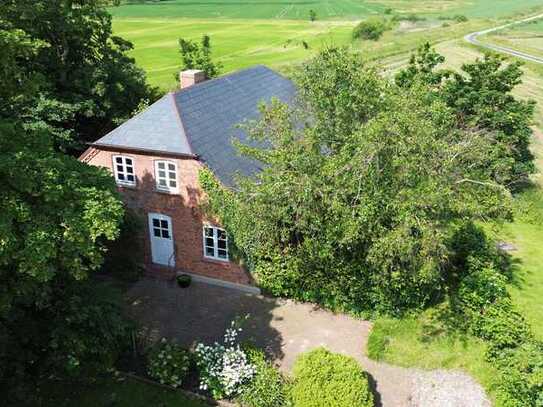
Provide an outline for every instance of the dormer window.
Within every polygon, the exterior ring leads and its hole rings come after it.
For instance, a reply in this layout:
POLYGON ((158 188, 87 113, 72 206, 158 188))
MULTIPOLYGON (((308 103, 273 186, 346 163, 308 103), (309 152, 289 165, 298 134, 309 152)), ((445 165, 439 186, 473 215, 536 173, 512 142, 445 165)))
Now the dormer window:
POLYGON ((177 170, 177 166, 175 162, 169 161, 155 161, 155 170, 156 186, 157 190, 162 191, 173 193, 178 192, 177 170))
POLYGON ((134 162, 133 158, 125 156, 113 156, 113 166, 116 183, 120 185, 131 186, 136 186, 136 180, 134 162))

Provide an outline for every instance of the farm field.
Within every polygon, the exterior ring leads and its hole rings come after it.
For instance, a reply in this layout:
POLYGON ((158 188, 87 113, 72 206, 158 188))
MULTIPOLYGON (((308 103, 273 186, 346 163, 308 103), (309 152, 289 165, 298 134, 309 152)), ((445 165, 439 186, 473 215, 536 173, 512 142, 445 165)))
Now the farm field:
POLYGON ((275 68, 308 58, 312 52, 327 44, 345 44, 349 42, 353 25, 352 21, 332 23, 303 21, 231 20, 171 19, 151 19, 115 19, 113 23, 115 34, 134 42, 135 48, 131 55, 135 58, 138 64, 145 69, 152 84, 168 90, 176 87, 175 75, 179 72, 180 58, 178 51, 178 38, 199 40, 203 34, 211 35, 213 58, 223 64, 223 73, 258 64, 264 64, 275 68), (309 48, 305 49, 302 41, 305 41, 309 48))
POLYGON ((399 55, 400 59, 407 60, 407 53, 427 41, 435 43, 454 38, 460 38, 465 34, 487 26, 488 22, 481 20, 472 20, 465 23, 449 23, 443 28, 444 21, 428 20, 413 22, 401 21, 392 31, 387 31, 379 41, 352 41, 351 34, 355 21, 319 21, 315 22, 287 20, 268 21, 260 20, 156 19, 114 19, 114 33, 133 42, 135 48, 131 54, 145 70, 151 83, 167 91, 177 87, 175 77, 179 70, 180 58, 178 51, 178 37, 199 40, 204 33, 210 35, 214 59, 223 64, 223 73, 263 63, 275 69, 286 71, 292 66, 308 58, 327 44, 347 45, 359 50, 365 58, 380 63, 383 58, 399 55))
POLYGON ((297 19, 308 20, 309 10, 315 10, 319 19, 359 19, 367 17, 373 14, 381 14, 389 8, 398 13, 411 13, 431 15, 453 14, 463 14, 469 17, 488 18, 501 17, 520 12, 541 5, 540 0, 451 0, 445 1, 425 0, 279 0, 272 2, 265 0, 246 0, 242 1, 220 0, 216 1, 202 0, 165 0, 161 1, 125 1, 120 7, 113 7, 109 10, 114 17, 152 17, 229 18, 252 19, 256 18, 275 19, 297 19))
POLYGON ((496 20, 499 16, 530 12, 535 5, 542 4, 538 1, 485 0, 469 1, 459 0, 443 2, 424 0, 378 0, 356 1, 352 0, 332 1, 317 0, 288 2, 292 7, 291 13, 284 13, 279 16, 270 11, 270 7, 283 6, 288 3, 276 2, 272 4, 261 0, 252 0, 242 5, 225 0, 220 0, 212 3, 201 0, 190 2, 178 0, 168 0, 157 2, 140 2, 112 8, 114 33, 133 42, 135 49, 130 53, 147 72, 150 83, 166 91, 176 87, 175 76, 179 70, 180 60, 178 45, 178 38, 198 40, 204 34, 210 34, 214 59, 223 65, 222 73, 226 73, 257 64, 264 64, 281 71, 288 71, 292 66, 306 59, 324 46, 330 44, 351 46, 361 51, 368 59, 377 61, 394 56, 405 59, 407 53, 426 41, 436 43, 462 37, 467 33, 488 27, 505 20, 496 20), (412 14, 418 16, 420 21, 400 21, 378 41, 353 41, 351 37, 352 29, 358 20, 375 15, 390 18, 392 14, 412 14), (462 23, 443 19, 461 13, 469 16, 469 21, 462 23), (300 11, 309 6, 317 12, 318 21, 310 22, 307 13, 300 11), (481 11, 492 9, 491 20, 481 11), (228 13, 229 8, 235 8, 238 14, 228 13), (206 11, 208 6, 215 10, 213 15, 206 11), (391 14, 384 14, 386 9, 391 9, 391 14))

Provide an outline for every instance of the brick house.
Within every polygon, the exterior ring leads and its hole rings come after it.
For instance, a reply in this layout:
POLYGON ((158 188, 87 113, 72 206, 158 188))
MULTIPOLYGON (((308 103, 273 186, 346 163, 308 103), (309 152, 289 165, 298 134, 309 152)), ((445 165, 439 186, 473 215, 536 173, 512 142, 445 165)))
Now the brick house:
POLYGON ((200 206, 204 194, 198 183, 198 172, 203 167, 209 168, 225 187, 235 187, 235 174, 250 175, 260 170, 259 163, 239 155, 232 143, 233 138, 251 145, 246 135, 237 125, 242 121, 258 118, 258 104, 276 98, 290 104, 294 97, 295 88, 292 82, 264 66, 258 66, 206 81, 202 72, 197 70, 185 71, 180 74, 181 90, 167 94, 143 111, 92 144, 79 159, 89 164, 109 168, 126 203, 146 218, 145 243, 145 260, 152 270, 186 272, 198 277, 246 285, 251 284, 251 277, 243 267, 229 257, 228 236, 218 223, 206 217, 200 206))

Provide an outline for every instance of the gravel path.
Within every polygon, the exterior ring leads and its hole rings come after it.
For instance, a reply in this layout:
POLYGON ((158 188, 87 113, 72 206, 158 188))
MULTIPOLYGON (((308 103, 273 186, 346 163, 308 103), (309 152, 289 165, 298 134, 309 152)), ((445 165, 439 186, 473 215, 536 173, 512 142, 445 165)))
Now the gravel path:
POLYGON ((393 407, 486 407, 490 406, 482 388, 469 375, 454 371, 428 371, 394 366, 368 359, 363 353, 372 326, 370 322, 355 319, 346 315, 328 312, 313 305, 253 295, 226 288, 194 282, 188 289, 182 289, 172 282, 146 278, 136 283, 127 293, 128 312, 141 322, 144 331, 153 341, 165 337, 171 338, 190 348, 197 342, 212 342, 221 339, 225 329, 236 316, 250 315, 243 332, 244 338, 253 340, 273 358, 281 370, 288 372, 299 354, 320 346, 351 356, 360 362, 369 375, 370 382, 375 392, 376 406, 393 407))
POLYGON ((481 387, 469 376, 460 372, 437 370, 436 371, 416 372, 412 372, 412 397, 409 406, 442 407, 461 407, 484 406, 491 407, 490 403, 481 387))

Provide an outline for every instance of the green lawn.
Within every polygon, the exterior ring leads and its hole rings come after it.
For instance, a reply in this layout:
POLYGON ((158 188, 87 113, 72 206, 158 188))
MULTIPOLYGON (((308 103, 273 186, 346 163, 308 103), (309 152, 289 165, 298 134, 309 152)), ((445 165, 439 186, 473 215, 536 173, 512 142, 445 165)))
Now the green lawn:
POLYGON ((95 384, 83 387, 57 383, 49 389, 49 396, 43 407, 104 407, 108 406, 123 407, 208 407, 208 404, 188 398, 178 391, 171 390, 129 379, 120 380, 116 379, 101 379, 95 384))
POLYGON ((229 0, 165 0, 161 1, 125 1, 122 6, 110 8, 110 12, 116 17, 148 17, 171 18, 186 17, 197 18, 286 19, 295 19, 308 20, 309 10, 314 10, 317 14, 318 19, 360 19, 375 14, 381 14, 388 8, 392 9, 394 13, 436 15, 448 14, 446 15, 463 14, 469 17, 488 18, 502 17, 524 11, 532 7, 541 6, 541 0, 395 0, 253 0, 233 1, 229 0))
POLYGON ((497 370, 490 364, 484 360, 485 345, 478 339, 465 335, 451 334, 432 317, 433 309, 415 318, 410 317, 402 319, 382 318, 375 321, 369 340, 368 349, 368 354, 371 358, 384 361, 395 365, 407 367, 416 367, 426 369, 455 369, 465 371, 474 377, 486 390, 490 397, 494 398, 494 380, 497 375, 497 370))

